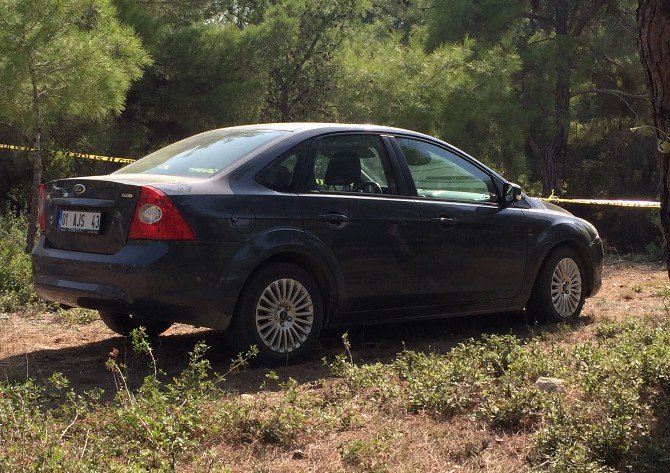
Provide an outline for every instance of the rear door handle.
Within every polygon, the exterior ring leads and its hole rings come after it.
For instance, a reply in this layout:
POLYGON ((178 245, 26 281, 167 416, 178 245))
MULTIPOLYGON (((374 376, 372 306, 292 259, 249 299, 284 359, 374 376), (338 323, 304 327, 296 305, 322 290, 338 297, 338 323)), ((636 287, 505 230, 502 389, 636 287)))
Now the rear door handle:
POLYGON ((444 216, 440 216, 442 217, 438 217, 430 218, 430 222, 434 224, 441 225, 452 225, 456 223, 456 219, 444 216))
POLYGON ((346 215, 338 213, 328 213, 324 214, 318 215, 317 219, 320 221, 324 221, 329 223, 338 225, 344 222, 348 221, 348 217, 346 215))

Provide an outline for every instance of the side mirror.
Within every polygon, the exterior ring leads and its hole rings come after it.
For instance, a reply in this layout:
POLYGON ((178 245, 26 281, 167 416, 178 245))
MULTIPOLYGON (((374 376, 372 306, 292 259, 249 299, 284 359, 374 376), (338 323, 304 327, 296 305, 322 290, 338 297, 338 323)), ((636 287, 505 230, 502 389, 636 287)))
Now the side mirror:
POLYGON ((522 191, 521 187, 517 184, 507 182, 503 184, 503 201, 505 205, 513 204, 515 202, 521 200, 522 191))

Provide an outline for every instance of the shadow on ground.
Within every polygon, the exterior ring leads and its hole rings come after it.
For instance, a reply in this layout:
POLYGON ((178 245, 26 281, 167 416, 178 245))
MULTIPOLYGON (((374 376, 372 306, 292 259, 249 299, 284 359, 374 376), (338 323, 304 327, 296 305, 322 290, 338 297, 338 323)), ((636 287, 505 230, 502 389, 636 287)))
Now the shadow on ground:
MULTIPOLYGON (((290 377, 300 382, 314 381, 330 375, 329 368, 323 364, 322 358, 330 360, 343 351, 342 334, 348 332, 351 343, 351 351, 355 362, 389 361, 404 348, 418 351, 447 352, 456 344, 470 337, 479 337, 484 334, 513 334, 524 338, 540 331, 555 330, 550 326, 539 327, 528 325, 524 312, 480 316, 338 329, 332 329, 323 333, 316 351, 310 359, 297 365, 272 368, 282 381, 290 377)), ((2 360, 5 365, 11 367, 9 378, 20 381, 28 376, 43 384, 55 371, 64 374, 78 391, 101 387, 109 395, 115 391, 112 374, 104 367, 109 353, 114 347, 119 350, 119 361, 127 366, 130 386, 137 386, 149 372, 148 359, 144 354, 133 354, 129 340, 116 336, 104 340, 61 349, 38 350, 2 360)), ((208 357, 214 370, 220 373, 226 373, 235 354, 226 346, 222 334, 214 331, 197 331, 197 332, 164 336, 153 343, 158 366, 170 377, 177 375, 187 366, 190 352, 196 343, 203 341, 209 346, 208 357)), ((253 366, 227 376, 226 387, 243 393, 259 391, 269 368, 253 366)), ((589 323, 589 319, 583 319, 580 324, 589 323)))

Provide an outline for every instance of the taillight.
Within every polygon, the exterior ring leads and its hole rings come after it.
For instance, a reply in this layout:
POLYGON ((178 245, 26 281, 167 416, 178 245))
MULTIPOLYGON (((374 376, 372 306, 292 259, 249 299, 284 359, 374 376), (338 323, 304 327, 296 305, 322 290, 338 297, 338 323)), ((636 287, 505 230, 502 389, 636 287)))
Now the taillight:
POLYGON ((166 195, 160 191, 151 187, 143 186, 140 191, 129 233, 127 238, 141 240, 196 240, 195 235, 187 223, 166 195))
POLYGON ((46 230, 46 184, 41 184, 39 188, 38 209, 38 226, 40 232, 45 232, 46 230))

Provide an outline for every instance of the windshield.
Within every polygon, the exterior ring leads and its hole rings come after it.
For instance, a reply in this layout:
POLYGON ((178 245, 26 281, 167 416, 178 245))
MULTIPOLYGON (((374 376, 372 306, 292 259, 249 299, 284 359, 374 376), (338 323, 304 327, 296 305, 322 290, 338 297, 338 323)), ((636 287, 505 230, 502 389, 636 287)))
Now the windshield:
POLYGON ((115 172, 114 174, 156 174, 178 176, 199 176, 208 177, 218 172, 238 159, 286 132, 275 130, 218 129, 199 134, 170 145, 155 152, 115 172))

